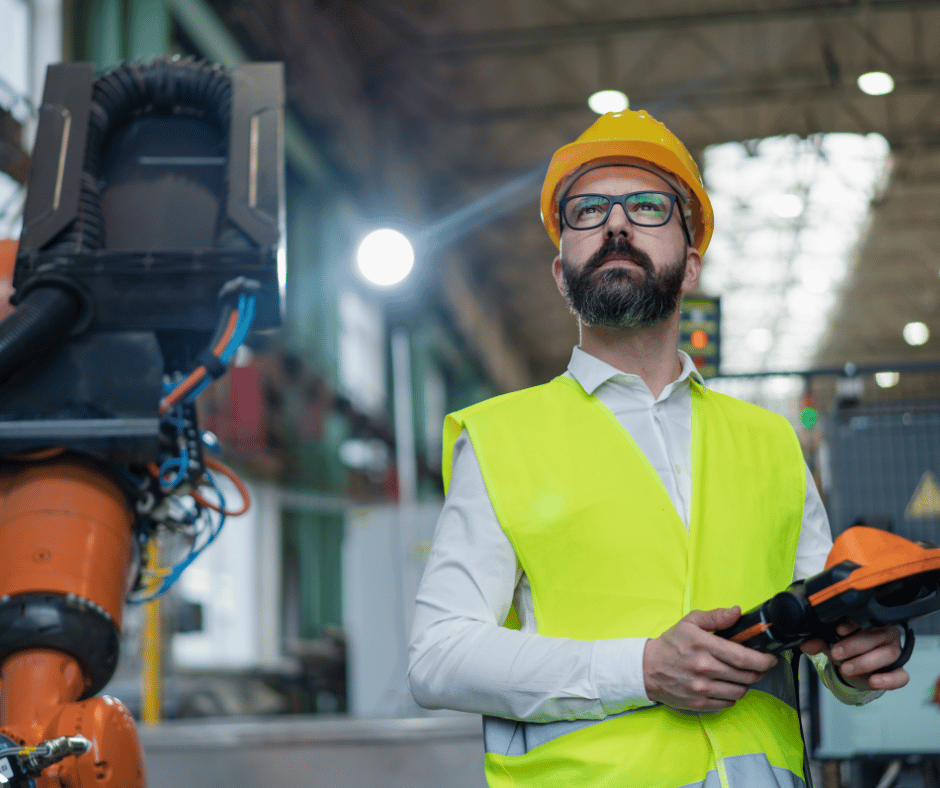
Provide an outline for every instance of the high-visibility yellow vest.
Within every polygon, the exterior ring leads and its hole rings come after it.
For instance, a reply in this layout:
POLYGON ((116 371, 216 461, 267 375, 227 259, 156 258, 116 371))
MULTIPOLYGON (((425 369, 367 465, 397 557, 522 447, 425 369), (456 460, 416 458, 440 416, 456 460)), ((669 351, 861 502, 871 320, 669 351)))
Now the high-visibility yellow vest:
MULTIPOLYGON (((752 405, 692 384, 692 494, 690 527, 687 532, 658 474, 611 412, 571 378, 560 377, 547 384, 495 398, 450 415, 445 425, 444 478, 449 485, 453 444, 463 429, 469 433, 496 514, 529 580, 538 632, 544 635, 586 640, 660 635, 693 609, 756 605, 789 585, 792 580, 805 496, 806 472, 795 432, 783 418, 752 405)), ((486 774, 490 786, 618 786, 668 788, 691 785, 728 788, 803 786, 803 751, 788 660, 779 658, 778 665, 730 709, 709 713, 682 712, 662 705, 624 710, 604 719, 531 723, 485 718, 486 774)))

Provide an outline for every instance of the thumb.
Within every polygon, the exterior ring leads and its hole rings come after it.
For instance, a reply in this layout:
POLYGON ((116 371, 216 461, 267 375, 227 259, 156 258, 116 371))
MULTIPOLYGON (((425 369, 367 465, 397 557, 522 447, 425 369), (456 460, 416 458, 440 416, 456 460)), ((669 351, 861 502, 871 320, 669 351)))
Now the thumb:
POLYGON ((724 629, 733 625, 739 619, 741 612, 741 608, 737 605, 731 608, 719 608, 706 611, 694 610, 687 614, 686 620, 707 631, 714 631, 724 629))
POLYGON ((802 652, 808 655, 815 655, 820 653, 827 652, 827 644, 821 639, 812 639, 804 642, 799 646, 802 652))

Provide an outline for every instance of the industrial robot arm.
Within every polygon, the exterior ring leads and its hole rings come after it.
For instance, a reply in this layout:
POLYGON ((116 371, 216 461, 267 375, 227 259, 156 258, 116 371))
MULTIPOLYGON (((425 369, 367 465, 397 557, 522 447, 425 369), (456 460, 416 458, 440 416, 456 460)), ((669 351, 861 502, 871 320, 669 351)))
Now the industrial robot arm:
POLYGON ((224 502, 211 474, 235 475, 204 453, 193 400, 224 371, 251 328, 273 328, 281 320, 277 260, 283 256, 282 69, 279 64, 247 64, 230 73, 204 63, 162 57, 150 63, 126 64, 97 77, 91 64, 62 64, 49 69, 28 184, 23 228, 13 270, 15 311, 0 310, 0 548, 5 568, 0 579, 0 783, 41 788, 130 788, 147 784, 134 718, 119 700, 99 694, 115 672, 125 600, 144 601, 165 591, 217 535, 225 517, 244 511, 250 503, 244 485, 239 507, 224 502), (191 548, 168 572, 141 565, 142 547, 162 529, 184 534, 191 548))

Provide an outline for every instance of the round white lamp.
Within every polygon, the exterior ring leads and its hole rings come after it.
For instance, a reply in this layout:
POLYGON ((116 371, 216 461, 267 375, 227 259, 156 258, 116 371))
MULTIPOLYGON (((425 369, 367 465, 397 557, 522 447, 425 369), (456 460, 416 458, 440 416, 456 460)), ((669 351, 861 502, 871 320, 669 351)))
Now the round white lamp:
POLYGON ((357 251, 357 264, 361 273, 369 283, 383 287, 391 287, 403 281, 414 267, 414 250, 409 240, 400 232, 387 228, 373 231, 362 240, 357 251))

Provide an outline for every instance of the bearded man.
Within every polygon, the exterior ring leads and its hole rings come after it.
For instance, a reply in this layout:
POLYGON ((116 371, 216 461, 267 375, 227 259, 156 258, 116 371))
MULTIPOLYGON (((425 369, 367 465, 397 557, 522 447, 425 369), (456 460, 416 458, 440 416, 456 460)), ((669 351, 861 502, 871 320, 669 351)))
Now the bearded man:
MULTIPOLYGON (((696 165, 680 141, 646 112, 608 113, 553 157, 542 191, 542 221, 560 250, 551 267, 559 290, 578 320, 581 334, 566 373, 545 385, 497 397, 449 416, 445 425, 444 475, 448 493, 419 593, 409 658, 409 684, 419 704, 484 714, 485 771, 490 786, 619 786, 737 788, 804 786, 808 780, 789 659, 758 652, 712 634, 736 622, 742 610, 823 569, 832 542, 828 521, 791 426, 780 416, 707 389, 689 356, 678 350, 681 294, 695 289, 713 226, 711 207, 696 165)), ((895 627, 853 633, 848 624, 831 652, 821 641, 804 645, 828 686, 843 703, 862 704, 909 681, 905 670, 882 671, 901 654, 895 627)))

